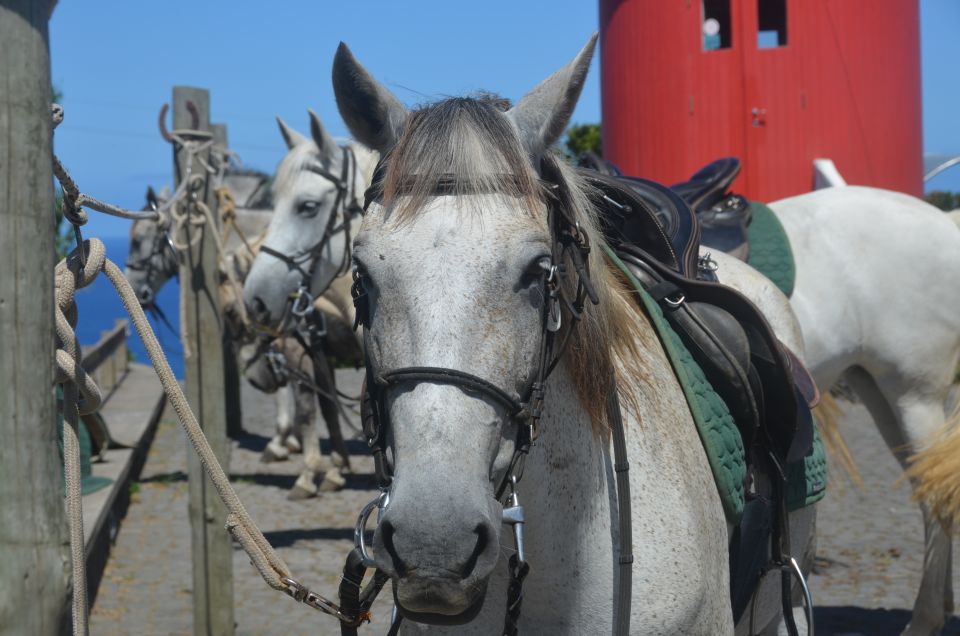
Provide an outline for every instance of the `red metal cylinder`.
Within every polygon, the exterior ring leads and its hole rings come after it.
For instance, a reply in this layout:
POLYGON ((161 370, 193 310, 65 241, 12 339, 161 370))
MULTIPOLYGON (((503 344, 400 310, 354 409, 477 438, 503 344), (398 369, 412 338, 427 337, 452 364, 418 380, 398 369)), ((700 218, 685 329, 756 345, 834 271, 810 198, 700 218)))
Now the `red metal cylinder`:
POLYGON ((685 180, 702 165, 720 156, 738 156, 745 167, 734 188, 750 197, 769 201, 811 190, 814 158, 831 158, 847 182, 922 195, 922 153, 919 28, 918 0, 600 0, 602 113, 604 154, 627 173, 669 183, 685 180), (724 42, 704 36, 704 20, 718 15, 724 42))

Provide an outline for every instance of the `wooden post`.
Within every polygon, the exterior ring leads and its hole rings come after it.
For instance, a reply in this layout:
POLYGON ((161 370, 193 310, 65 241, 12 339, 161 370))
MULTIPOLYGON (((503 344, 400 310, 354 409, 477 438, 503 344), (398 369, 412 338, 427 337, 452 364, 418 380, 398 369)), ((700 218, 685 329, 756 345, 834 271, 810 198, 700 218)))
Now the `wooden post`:
MULTIPOLYGON (((229 445, 226 432, 225 396, 221 318, 218 293, 218 257, 214 233, 220 229, 187 224, 181 241, 189 243, 192 232, 202 234, 198 244, 183 255, 180 272, 182 315, 182 333, 187 396, 215 453, 225 470, 229 473, 229 445)), ((232 562, 233 552, 230 536, 225 529, 226 511, 209 479, 204 473, 198 457, 191 449, 188 453, 189 501, 192 541, 194 618, 194 634, 200 636, 230 635, 234 633, 232 562)), ((203 88, 173 87, 173 126, 178 132, 192 128, 193 110, 199 119, 197 130, 209 131, 209 92, 203 88), (188 101, 196 108, 188 109, 188 101)), ((194 191, 198 200, 206 203, 216 215, 216 200, 212 183, 200 162, 195 159, 191 174, 202 176, 203 186, 194 191)), ((181 149, 176 152, 175 180, 177 184, 187 175, 186 152, 181 149)))
POLYGON ((0 344, 0 467, 0 635, 53 635, 69 629, 67 598, 69 562, 60 461, 58 456, 55 405, 53 390, 54 366, 53 300, 54 296, 54 203, 51 150, 51 91, 48 44, 48 16, 52 8, 47 0, 0 0, 0 148, 4 157, 0 161, 0 344))
MULTIPOLYGON (((241 377, 237 358, 238 352, 226 329, 222 331, 224 357, 223 361, 225 384, 225 407, 227 423, 227 436, 234 440, 243 434, 242 421, 242 413, 240 387, 241 377)), ((216 145, 225 153, 229 148, 226 124, 210 124, 216 145)))

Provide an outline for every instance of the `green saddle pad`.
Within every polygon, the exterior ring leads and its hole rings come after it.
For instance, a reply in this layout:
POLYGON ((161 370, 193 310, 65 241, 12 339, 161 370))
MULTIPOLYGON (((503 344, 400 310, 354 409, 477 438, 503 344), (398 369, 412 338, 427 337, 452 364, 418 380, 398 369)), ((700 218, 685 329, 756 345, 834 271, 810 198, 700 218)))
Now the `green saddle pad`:
MULTIPOLYGON (((92 441, 86 426, 81 419, 78 429, 78 437, 81 460, 81 494, 85 495, 95 492, 112 483, 112 479, 93 475, 91 458, 92 452, 92 441)), ((64 419, 62 414, 58 413, 57 418, 59 454, 62 466, 64 459, 63 437, 64 419)), ((58 398, 62 400, 62 389, 58 387, 58 398)), ((65 476, 64 478, 64 490, 65 488, 65 476)))
MULTIPOLYGON (((742 515, 745 499, 745 484, 747 475, 746 454, 738 427, 726 404, 713 388, 679 336, 664 316, 662 310, 625 265, 608 246, 604 245, 603 250, 626 277, 635 290, 656 331, 678 379, 695 422, 713 474, 726 518, 731 524, 738 524, 742 515)), ((804 460, 788 466, 787 503, 791 511, 819 501, 824 496, 826 488, 826 458, 822 442, 815 426, 813 447, 804 460)))
POLYGON ((751 201, 752 215, 748 230, 749 249, 747 262, 773 282, 786 296, 790 297, 794 288, 796 273, 796 268, 789 240, 782 225, 769 207, 761 203, 751 201))

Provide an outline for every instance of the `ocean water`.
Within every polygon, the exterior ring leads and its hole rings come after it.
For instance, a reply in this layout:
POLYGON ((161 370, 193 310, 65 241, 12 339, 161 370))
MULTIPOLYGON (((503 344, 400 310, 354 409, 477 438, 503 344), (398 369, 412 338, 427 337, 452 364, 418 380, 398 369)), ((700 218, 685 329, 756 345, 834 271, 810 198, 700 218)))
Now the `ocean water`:
MULTIPOLYGON (((77 332, 81 345, 90 345, 96 343, 103 332, 111 329, 117 319, 129 317, 111 283, 101 274, 91 286, 77 291, 78 319, 77 332)), ((172 279, 161 289, 157 299, 157 304, 170 322, 174 330, 148 313, 148 319, 177 378, 183 378, 183 359, 179 336, 179 287, 177 279, 172 279)), ((107 257, 123 269, 128 253, 128 238, 124 236, 102 239, 106 248, 107 257)), ((147 353, 131 322, 128 347, 137 362, 149 364, 147 353)))

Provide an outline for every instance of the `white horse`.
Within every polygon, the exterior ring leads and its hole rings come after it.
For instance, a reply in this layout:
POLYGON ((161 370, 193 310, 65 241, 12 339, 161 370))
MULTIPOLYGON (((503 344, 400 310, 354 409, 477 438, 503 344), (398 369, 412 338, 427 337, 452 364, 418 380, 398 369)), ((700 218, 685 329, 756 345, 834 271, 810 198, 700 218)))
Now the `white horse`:
POLYGON ((311 138, 305 137, 278 120, 289 151, 279 165, 273 187, 275 209, 258 253, 244 282, 244 300, 249 316, 262 328, 273 330, 288 328, 293 318, 293 299, 304 293, 317 300, 314 306, 339 324, 354 326, 355 312, 351 291, 350 254, 353 235, 359 226, 363 198, 379 156, 362 145, 351 142, 341 146, 327 133, 316 114, 311 111, 311 138))
MULTIPOLYGON (((572 196, 570 214, 594 246, 603 243, 580 180, 549 151, 566 126, 580 92, 595 44, 595 36, 573 62, 547 79, 507 112, 486 99, 452 98, 411 113, 340 45, 334 64, 334 83, 339 109, 355 138, 389 157, 382 200, 370 204, 354 244, 354 258, 367 309, 364 333, 368 363, 377 375, 410 366, 442 367, 472 373, 510 395, 523 396, 535 375, 544 321, 543 273, 554 243, 536 173, 541 161, 552 162, 572 196)), ((526 510, 527 579, 519 625, 523 634, 612 633, 618 584, 616 499, 606 406, 611 391, 618 391, 624 406, 632 499, 634 562, 631 632, 641 634, 733 634, 727 551, 729 531, 702 445, 683 394, 654 330, 595 247, 588 258, 600 305, 589 305, 547 384, 541 432, 527 459, 518 495, 526 510)), ((389 420, 387 459, 393 475, 388 504, 374 537, 377 566, 392 576, 395 598, 404 615, 426 623, 470 623, 434 629, 444 633, 500 633, 504 623, 509 540, 501 537, 501 505, 493 493, 508 471, 520 425, 490 393, 427 380, 385 386, 382 415, 389 420)), ((785 342, 799 349, 801 336, 786 299, 748 267, 724 259, 721 271, 760 301, 785 342)), ((765 579, 752 612, 757 632, 770 633, 779 621, 779 580, 765 579)), ((811 556, 813 507, 791 515, 792 552, 800 559, 811 556)), ((263 314, 276 315, 286 306, 282 296, 272 304, 262 298, 263 314)), ((570 328, 570 313, 563 312, 563 328, 570 328)), ((746 618, 735 632, 747 632, 746 618)))
MULTIPOLYGON (((264 355, 252 361, 253 354, 260 348, 249 342, 254 335, 249 332, 238 282, 243 281, 251 265, 258 243, 269 223, 273 210, 259 206, 270 202, 265 188, 266 175, 249 171, 225 173, 224 184, 242 205, 254 205, 258 207, 239 207, 234 210, 229 230, 223 236, 224 252, 219 258, 220 278, 218 293, 226 327, 248 380, 261 390, 275 395, 277 410, 276 433, 266 446, 261 459, 266 462, 286 460, 292 452, 304 451, 305 468, 290 493, 293 500, 317 493, 316 476, 323 475, 320 490, 333 490, 344 486, 344 480, 337 470, 326 465, 320 453, 317 423, 317 400, 311 389, 291 378, 282 378, 273 372, 264 355)), ((125 275, 143 306, 152 306, 160 289, 178 273, 179 263, 175 249, 160 221, 140 220, 131 225, 129 251, 125 275)), ((292 338, 278 338, 272 346, 282 355, 284 368, 314 379, 313 362, 292 338)), ((355 359, 357 354, 341 345, 348 327, 332 315, 329 322, 329 342, 342 359, 355 359)), ((339 425, 336 403, 322 398, 323 413, 329 427, 339 425)), ((148 207, 155 207, 167 198, 162 191, 159 196, 148 189, 148 207)), ((333 394, 336 387, 319 387, 333 394)))
MULTIPOLYGON (((796 264, 797 277, 791 303, 802 328, 807 364, 821 389, 826 390, 843 378, 865 404, 892 453, 905 468, 912 453, 927 448, 946 422, 945 401, 954 379, 960 355, 960 238, 953 216, 911 196, 872 188, 845 186, 822 189, 769 204, 789 236, 796 264)), ((921 505, 925 529, 924 570, 911 621, 904 634, 925 636, 938 633, 953 611, 951 538, 928 505, 921 505)), ((935 466, 919 465, 911 473, 914 485, 928 483, 920 494, 941 505, 947 492, 960 481, 960 458, 940 469, 953 469, 945 484, 935 481, 935 466)))

